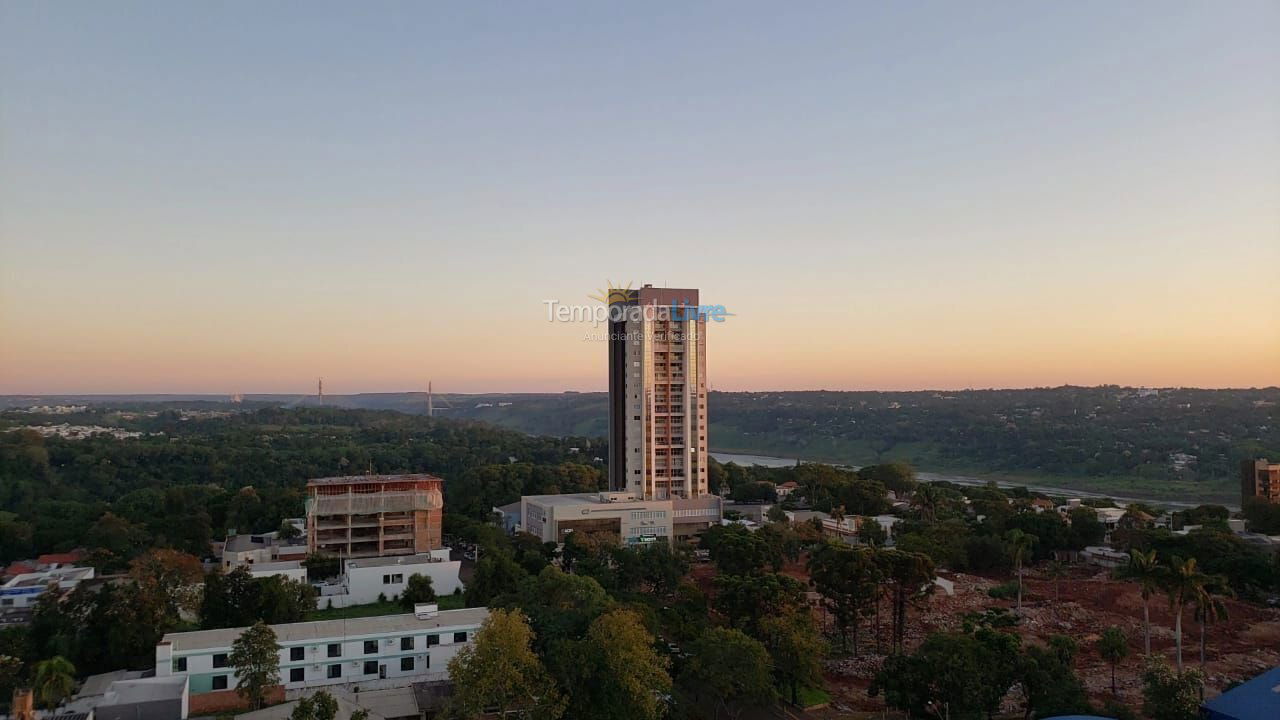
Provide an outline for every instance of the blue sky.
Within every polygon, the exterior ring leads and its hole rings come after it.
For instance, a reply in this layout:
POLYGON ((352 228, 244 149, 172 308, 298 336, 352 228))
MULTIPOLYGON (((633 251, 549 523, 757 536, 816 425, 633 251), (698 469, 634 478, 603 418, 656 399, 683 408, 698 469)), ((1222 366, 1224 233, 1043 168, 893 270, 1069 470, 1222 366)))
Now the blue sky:
POLYGON ((605 354, 576 328, 545 323, 543 298, 581 303, 607 280, 697 287, 736 316, 712 335, 713 381, 721 389, 978 387, 1076 383, 1248 385, 1280 384, 1280 6, 1274 3, 829 3, 796 8, 774 3, 623 4, 223 3, 6 3, 0 9, 0 330, 0 392, 301 390, 323 374, 336 391, 416 389, 430 377, 451 390, 550 390, 603 388, 605 354))

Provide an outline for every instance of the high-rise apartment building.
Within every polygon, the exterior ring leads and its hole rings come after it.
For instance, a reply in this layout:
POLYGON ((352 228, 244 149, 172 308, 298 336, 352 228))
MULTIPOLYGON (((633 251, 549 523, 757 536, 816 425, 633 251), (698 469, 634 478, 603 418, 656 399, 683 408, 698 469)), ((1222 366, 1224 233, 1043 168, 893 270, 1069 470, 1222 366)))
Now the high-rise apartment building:
POLYGON ((403 474, 332 477, 308 480, 306 511, 307 518, 308 551, 353 558, 427 553, 442 548, 442 478, 427 474, 403 474))
POLYGON ((611 489, 644 499, 695 498, 707 495, 706 316, 700 311, 698 290, 645 287, 635 290, 611 290, 609 351, 610 435, 609 473, 611 489))
POLYGON ((1259 497, 1274 503, 1280 503, 1280 463, 1269 463, 1266 458, 1253 460, 1247 460, 1242 463, 1241 473, 1242 487, 1242 501, 1251 497, 1259 497))

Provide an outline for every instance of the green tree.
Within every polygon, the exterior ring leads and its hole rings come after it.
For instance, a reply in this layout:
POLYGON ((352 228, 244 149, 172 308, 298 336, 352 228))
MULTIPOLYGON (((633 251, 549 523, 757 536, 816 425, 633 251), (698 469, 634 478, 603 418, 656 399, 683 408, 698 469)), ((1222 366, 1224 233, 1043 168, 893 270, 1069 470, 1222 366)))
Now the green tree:
POLYGON ((940 487, 931 483, 925 483, 915 488, 911 501, 912 505, 919 509, 922 519, 928 523, 936 522, 938 510, 944 500, 944 494, 940 487))
POLYGON ((405 589, 401 594, 399 602, 402 608, 408 611, 412 611, 415 605, 421 603, 428 603, 436 600, 436 594, 433 587, 431 577, 416 573, 412 573, 406 583, 405 589))
POLYGON ((1096 644, 1096 648, 1099 654, 1111 667, 1111 688, 1113 696, 1117 694, 1116 681, 1116 667, 1128 654, 1128 641, 1122 629, 1116 626, 1107 628, 1101 635, 1096 644))
POLYGON ((63 656, 55 656, 37 664, 35 669, 34 690, 37 699, 48 709, 52 710, 61 704, 63 700, 70 696, 75 687, 75 666, 63 656))
POLYGON ((499 551, 483 552, 476 565, 475 572, 465 591, 467 606, 472 607, 481 607, 489 605, 497 598, 505 594, 513 592, 530 575, 515 560, 509 552, 499 551))
POLYGON ((13 691, 19 687, 24 669, 24 663, 19 656, 4 654, 4 649, 0 649, 0 712, 8 708, 9 700, 12 696, 13 691))
POLYGON ((665 659, 654 650, 654 638, 645 628, 637 614, 629 610, 615 609, 602 615, 592 622, 583 640, 566 651, 575 664, 570 684, 569 716, 577 720, 655 720, 665 713, 665 704, 662 699, 670 692, 672 685, 665 659))
POLYGON ((1061 601, 1061 590, 1062 580, 1068 576, 1069 572, 1067 564, 1059 560, 1054 560, 1046 566, 1046 574, 1054 581, 1055 599, 1055 612, 1061 601))
POLYGON ((1118 570, 1117 577, 1132 582, 1138 586, 1143 602, 1144 654, 1149 657, 1151 653, 1150 634, 1150 615, 1149 610, 1150 600, 1161 588, 1164 570, 1158 562, 1155 549, 1145 552, 1136 549, 1131 549, 1129 563, 1118 570))
POLYGON ((770 564, 772 554, 768 544, 756 534, 739 524, 731 524, 710 528, 703 536, 701 545, 707 549, 712 560, 721 574, 742 575, 764 572, 766 565, 770 564))
POLYGON ((832 541, 825 543, 810 554, 809 563, 810 576, 819 593, 826 599, 839 629, 842 649, 847 646, 849 635, 852 630, 854 655, 858 654, 858 630, 869 605, 877 599, 879 594, 880 571, 872 550, 865 548, 854 549, 844 544, 832 541))
POLYGON ((1031 645, 1024 652, 1018 663, 1018 673, 1026 702, 1027 715, 1043 718, 1064 715, 1087 713, 1089 708, 1083 686, 1062 653, 1052 648, 1047 649, 1031 645))
MULTIPOLYGON (((976 633, 933 633, 911 654, 898 653, 887 658, 869 687, 869 696, 883 696, 887 706, 903 710, 912 716, 959 717, 974 717, 995 712, 1022 670, 1024 684, 1028 683, 1028 668, 1019 666, 1019 638, 1015 635, 980 628, 976 633)), ((1046 683, 1030 677, 1037 689, 1046 683)), ((1044 657, 1053 660, 1052 654, 1045 653, 1044 657)))
POLYGON ((1152 720, 1196 720, 1199 715, 1199 708, 1203 694, 1204 676, 1199 670, 1192 669, 1185 672, 1175 673, 1163 658, 1153 657, 1148 659, 1144 677, 1143 698, 1144 696, 1143 713, 1152 720))
POLYGON ((1204 592, 1204 587, 1210 578, 1198 570, 1196 558, 1181 559, 1173 557, 1168 572, 1164 573, 1164 587, 1174 614, 1175 626, 1176 665, 1178 673, 1183 673, 1183 643, 1182 622, 1184 608, 1204 592))
POLYGON ((742 629, 749 634, 757 635, 756 630, 763 619, 791 608, 802 607, 804 600, 804 586, 798 581, 786 575, 773 573, 762 575, 718 575, 714 581, 717 592, 714 603, 716 609, 726 617, 732 626, 742 629))
POLYGON ((859 469, 856 475, 860 478, 879 482, 899 496, 903 496, 913 491, 917 486, 915 472, 910 464, 899 462, 866 466, 859 469))
POLYGON ((908 618, 907 611, 908 605, 928 595, 934 589, 933 580, 935 576, 933 561, 926 555, 898 550, 879 551, 875 556, 881 575, 888 583, 891 602, 893 635, 893 648, 900 653, 904 643, 908 618))
POLYGON ((825 653, 825 648, 811 617, 806 609, 795 609, 790 611, 771 615, 760 620, 760 636, 772 659, 773 671, 777 685, 785 690, 792 704, 798 704, 801 687, 820 688, 822 681, 822 659, 825 653))
POLYGON ((1018 529, 1013 529, 1006 533, 1005 538, 1009 548, 1009 554, 1012 559, 1017 580, 1017 595, 1016 608, 1021 611, 1023 592, 1023 561, 1027 553, 1037 543, 1037 537, 1018 529))
POLYGON ((1199 627, 1200 638, 1199 643, 1199 663, 1202 671, 1206 663, 1206 626, 1227 618, 1228 610, 1223 598, 1234 594, 1224 578, 1220 576, 1210 576, 1202 583, 1191 599, 1194 610, 1194 615, 1199 627))
POLYGON ((129 575, 136 585, 141 601, 153 609, 163 628, 168 629, 178 624, 184 614, 195 613, 199 609, 201 593, 200 585, 205 578, 199 559, 193 556, 179 551, 166 549, 153 549, 134 558, 130 564, 129 575))
POLYGON ((293 540, 298 538, 302 535, 302 531, 298 527, 292 523, 287 521, 282 521, 277 531, 277 536, 283 540, 293 540))
POLYGON ((613 601, 595 578, 566 573, 554 566, 547 566, 538 576, 524 580, 517 591, 498 599, 497 606, 522 609, 535 632, 535 648, 544 654, 557 643, 581 638, 588 630, 592 622, 613 606, 613 601))
MULTIPOLYGON (((327 692, 322 690, 316 692, 311 695, 300 698, 295 705, 290 715, 290 720, 335 720, 338 710, 337 700, 327 692)), ((356 713, 352 713, 352 719, 354 720, 356 713)))
POLYGON ((857 533, 858 540, 865 545, 875 548, 883 547, 887 541, 888 535, 882 524, 873 517, 861 517, 859 521, 857 533))
POLYGON ((342 560, 336 555, 315 552, 307 555, 302 564, 306 568, 308 579, 313 581, 324 580, 338 576, 341 572, 342 560))
POLYGON ((766 706, 772 702, 775 696, 772 680, 771 656, 761 643, 736 629, 714 628, 704 632, 692 646, 678 678, 678 684, 687 696, 700 704, 709 701, 713 704, 712 717, 717 719, 722 711, 730 717, 737 718, 745 708, 766 706))
POLYGON ((232 645, 229 662, 234 669, 237 680, 237 693, 249 702, 254 709, 261 708, 265 700, 267 691, 280 683, 279 668, 279 647, 276 634, 268 625, 260 621, 242 632, 232 645))
POLYGON ((520 611, 493 609, 471 644, 461 650, 447 663, 455 690, 446 708, 446 716, 460 720, 469 719, 496 710, 497 717, 519 717, 534 720, 554 720, 564 713, 566 701, 533 649, 534 634, 525 616, 520 611))

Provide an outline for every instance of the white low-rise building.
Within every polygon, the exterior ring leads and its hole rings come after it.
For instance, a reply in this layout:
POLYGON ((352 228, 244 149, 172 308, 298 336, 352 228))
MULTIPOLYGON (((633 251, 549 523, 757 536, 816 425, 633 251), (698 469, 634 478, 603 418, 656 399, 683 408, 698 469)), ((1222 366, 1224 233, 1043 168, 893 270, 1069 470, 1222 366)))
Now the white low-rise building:
POLYGON ((625 546, 656 542, 687 541, 707 528, 720 523, 723 513, 721 497, 710 495, 689 499, 678 497, 660 500, 643 500, 628 491, 527 496, 521 498, 519 527, 547 542, 563 542, 568 533, 579 532, 612 534, 625 546))
MULTIPOLYGON (((471 640, 489 614, 487 607, 437 612, 434 605, 424 605, 407 614, 272 625, 279 645, 279 673, 287 696, 296 696, 300 690, 332 686, 357 687, 362 690, 407 686, 416 682, 447 679, 447 662, 471 640)), ((187 676, 194 707, 196 698, 205 693, 233 690, 237 687, 236 673, 229 660, 233 644, 247 628, 229 628, 166 634, 156 648, 155 677, 187 676)))
POLYGON ((287 519, 286 522, 300 529, 301 535, 293 539, 280 538, 279 532, 252 534, 233 534, 227 537, 221 548, 222 568, 228 572, 239 566, 252 566, 257 564, 282 562, 305 559, 308 552, 305 537, 304 519, 287 519))
POLYGON ((261 577, 280 576, 293 581, 307 582, 307 571, 300 560, 278 562, 267 562, 245 566, 251 576, 256 578, 261 577))
POLYGON ((95 572, 93 567, 57 566, 49 569, 16 575, 0 586, 0 611, 29 608, 34 606, 40 596, 52 585, 64 590, 71 590, 81 582, 95 577, 95 572))
POLYGON ((338 608, 377 602, 380 596, 390 599, 402 593, 412 575, 419 574, 431 579, 433 589, 437 595, 447 595, 463 588, 459 575, 461 562, 450 559, 451 551, 448 547, 416 555, 346 559, 343 564, 343 575, 329 582, 317 584, 317 608, 338 608))

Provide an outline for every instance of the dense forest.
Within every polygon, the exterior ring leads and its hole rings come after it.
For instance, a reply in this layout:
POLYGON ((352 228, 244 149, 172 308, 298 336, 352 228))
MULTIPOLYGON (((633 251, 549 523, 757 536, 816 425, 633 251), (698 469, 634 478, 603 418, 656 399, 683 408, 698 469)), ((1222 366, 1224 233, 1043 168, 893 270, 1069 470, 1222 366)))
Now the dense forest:
MULTIPOLYGON (((928 685, 950 668, 966 680, 932 689, 959 718, 986 718, 1015 689, 1027 718, 1090 711, 1093 707, 1074 665, 1075 647, 1064 634, 1023 645, 1007 600, 1023 605, 1022 567, 1035 565, 1066 573, 1053 554, 1099 543, 1105 530, 1090 506, 1073 509, 1068 517, 1028 510, 1029 491, 920 482, 910 466, 900 463, 871 464, 856 471, 822 463, 774 468, 711 464, 711 485, 740 499, 771 499, 778 484, 794 481, 811 507, 839 516, 897 513, 892 548, 878 522, 859 524, 857 547, 823 538, 820 522, 788 522, 780 504, 757 532, 740 525, 716 526, 700 539, 711 565, 693 573, 694 556, 686 546, 624 547, 605 535, 573 534, 560 547, 526 534, 507 535, 487 520, 491 508, 524 494, 587 491, 603 486, 605 449, 597 439, 530 435, 471 421, 339 408, 176 406, 94 407, 63 414, 0 412, 0 553, 5 560, 76 547, 89 548, 91 562, 105 570, 126 572, 132 581, 46 594, 29 625, 0 630, 0 691, 37 679, 56 663, 67 677, 153 663, 155 642, 168 630, 299 621, 311 614, 315 592, 306 584, 200 568, 210 540, 231 529, 266 531, 301 513, 305 479, 341 473, 426 471, 446 478, 446 532, 481 551, 465 593, 452 602, 495 608, 494 619, 448 669, 464 681, 449 711, 463 718, 506 703, 553 718, 713 718, 781 700, 798 705, 826 702, 824 658, 870 658, 882 663, 867 692, 892 708, 924 715, 916 688, 928 685), (949 632, 932 632, 917 646, 920 618, 938 568, 1011 579, 987 591, 993 606, 949 632), (117 428, 139 436, 47 437, 28 426, 63 423, 117 428), (520 659, 520 685, 507 695, 493 689, 509 687, 512 657, 520 659), (820 623, 809 605, 808 587, 821 596, 826 620, 820 623), (909 507, 891 507, 887 490, 911 499, 909 507)), ((1135 525, 1116 530, 1115 546, 1149 557, 1161 592, 1264 601, 1276 592, 1280 565, 1226 529, 1226 508, 1207 506, 1177 513, 1174 526, 1202 525, 1187 535, 1135 525), (1167 582, 1181 568, 1186 587, 1167 582)), ((1149 716, 1192 719, 1195 712, 1165 713, 1159 664, 1144 681, 1149 716)), ((65 693, 41 684, 41 704, 53 708, 65 693)))
POLYGON ((121 563, 152 546, 170 547, 201 556, 208 554, 208 542, 229 530, 260 532, 278 529, 283 518, 302 515, 304 482, 309 478, 370 472, 431 472, 446 478, 446 502, 452 513, 480 517, 494 505, 513 501, 521 494, 585 491, 602 486, 604 465, 593 458, 604 453, 588 439, 537 437, 473 422, 430 419, 401 413, 335 409, 261 409, 232 413, 158 409, 142 412, 95 408, 69 415, 44 416, 9 412, 0 418, 11 430, 0 432, 0 562, 84 546, 105 549, 121 563), (144 433, 142 437, 118 439, 104 433, 72 440, 16 428, 46 422, 117 427, 144 433))
MULTIPOLYGON (((1147 390, 1108 386, 941 392, 835 392, 709 393, 710 447, 716 451, 760 454, 859 465, 905 460, 921 470, 1006 475, 1095 490, 1237 502, 1239 461, 1256 456, 1280 457, 1280 389, 1244 390, 1163 389, 1147 390)), ((457 408, 457 414, 530 432, 563 435, 604 434, 605 395, 572 393, 561 395, 491 397, 457 408)))
MULTIPOLYGON (((896 392, 709 392, 710 440, 712 451, 749 453, 855 465, 904 461, 923 471, 1003 476, 1096 491, 1237 503, 1239 460, 1259 456, 1280 457, 1280 388, 1218 390, 1067 386, 1035 389, 896 392)), ((607 433, 607 396, 601 392, 600 393, 437 395, 434 404, 440 417, 486 422, 530 434, 574 438, 603 438, 607 433)), ((385 393, 326 397, 325 405, 353 409, 394 410, 413 415, 426 412, 425 393, 385 393)), ((315 408, 316 397, 246 395, 244 404, 202 403, 225 410, 251 406, 315 408)), ((7 398, 0 398, 0 407, 59 402, 106 402, 101 398, 7 398)), ((140 396, 110 399, 113 407, 126 403, 140 410, 164 406, 140 396)), ((195 398, 166 398, 171 406, 193 407, 195 398)))

